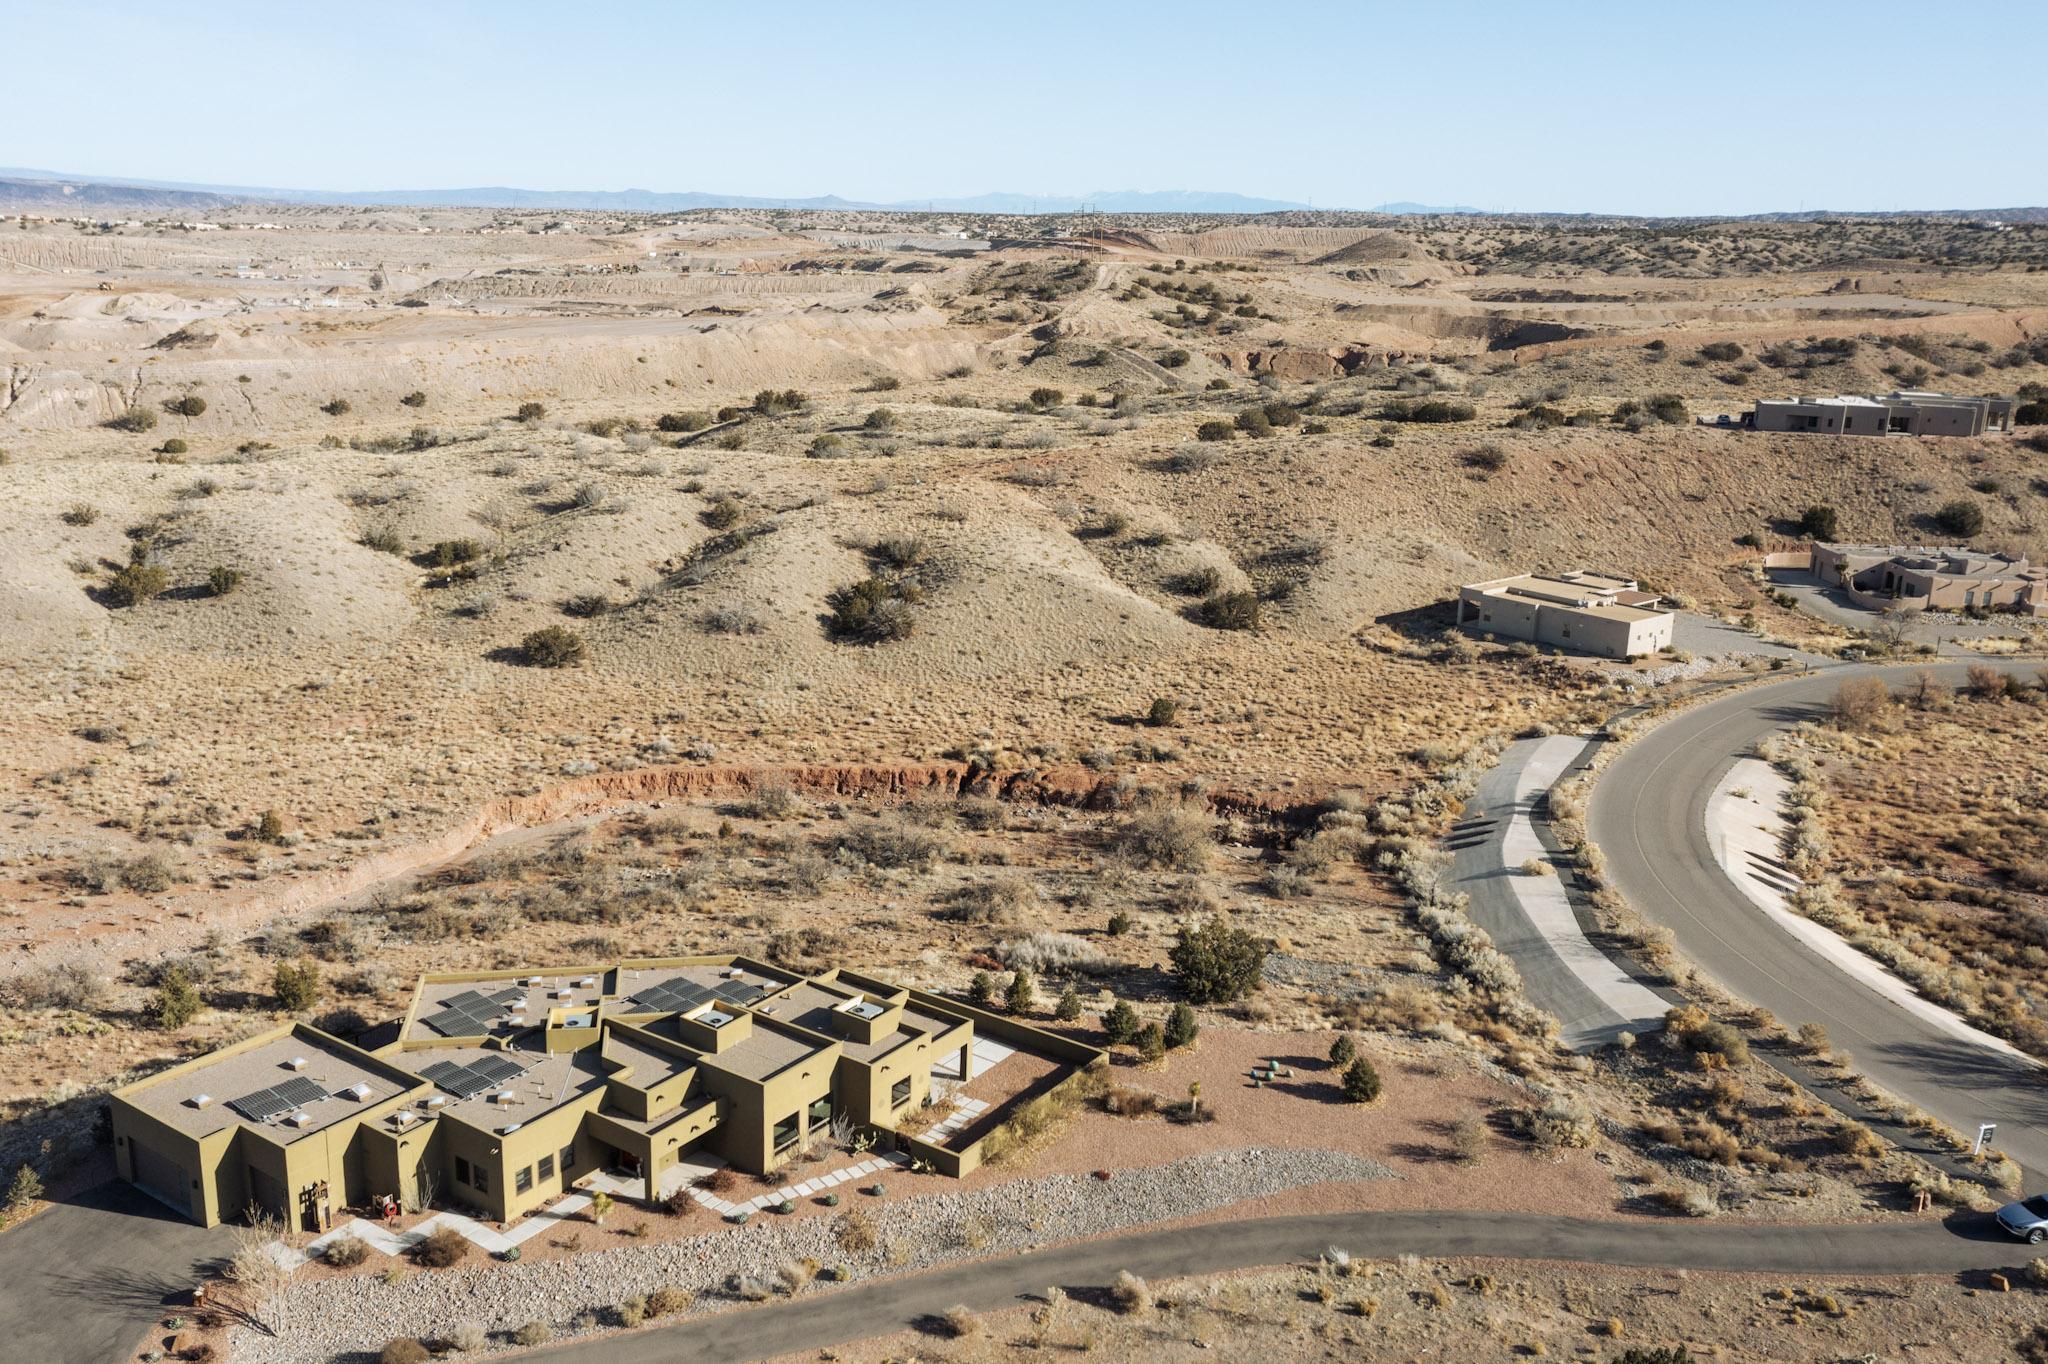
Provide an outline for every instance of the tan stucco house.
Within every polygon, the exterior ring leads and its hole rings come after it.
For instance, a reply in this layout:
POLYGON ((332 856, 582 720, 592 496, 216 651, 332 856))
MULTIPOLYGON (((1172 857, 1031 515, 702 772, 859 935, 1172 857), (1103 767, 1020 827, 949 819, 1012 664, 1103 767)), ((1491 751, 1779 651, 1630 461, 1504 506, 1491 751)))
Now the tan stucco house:
POLYGON ((1812 570, 1820 581, 1838 587, 1862 604, 1878 608, 1890 606, 1951 611, 2007 610, 2029 615, 2048 615, 2048 566, 2032 564, 2025 556, 1984 552, 1962 547, 1859 546, 1816 542, 1811 546, 1812 570))
POLYGON ((1676 619, 1656 594, 1643 591, 1635 580, 1573 570, 1556 574, 1524 574, 1463 586, 1458 605, 1458 625, 1473 633, 1546 644, 1604 657, 1625 659, 1646 656, 1672 644, 1676 619))
POLYGON ((338 1210, 390 1196, 410 1207, 453 1202, 491 1220, 509 1221, 559 1196, 578 1178, 604 1168, 639 1177, 650 1200, 683 1153, 706 1149, 740 1170, 764 1174, 824 1137, 835 1122, 901 1146, 895 1127, 927 1100, 934 1077, 968 1079, 977 1022, 1082 1065, 1101 1054, 1057 1035, 842 969, 806 977, 739 956, 629 961, 613 965, 429 975, 420 980, 395 1041, 371 1053, 301 1024, 289 1024, 115 1091, 110 1108, 119 1174, 203 1226, 234 1218, 253 1205, 299 1228, 322 1229, 338 1210))

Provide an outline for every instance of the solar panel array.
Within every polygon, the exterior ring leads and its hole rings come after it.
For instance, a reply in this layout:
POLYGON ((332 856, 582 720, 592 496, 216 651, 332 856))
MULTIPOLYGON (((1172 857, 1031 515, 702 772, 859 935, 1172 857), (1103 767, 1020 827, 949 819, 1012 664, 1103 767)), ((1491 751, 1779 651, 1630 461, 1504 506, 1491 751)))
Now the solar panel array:
POLYGON ((737 980, 722 980, 715 986, 708 987, 682 978, 673 978, 636 993, 629 1001, 632 1013, 680 1013, 716 999, 737 1004, 750 1004, 770 992, 760 986, 737 980))
POLYGON ((294 1077, 271 1087, 232 1100, 227 1106, 250 1121, 261 1123, 329 1097, 327 1091, 320 1085, 301 1077, 294 1077))
POLYGON ((422 1020, 423 1024, 444 1036, 455 1037, 478 1036, 487 1033, 503 1012, 506 1004, 525 997, 522 989, 505 989, 488 995, 476 990, 468 991, 444 1001, 440 1011, 422 1020))
POLYGON ((505 1057, 482 1057, 466 1065, 445 1061, 421 1068, 420 1075, 459 1099, 468 1099, 499 1087, 523 1073, 525 1067, 505 1057))

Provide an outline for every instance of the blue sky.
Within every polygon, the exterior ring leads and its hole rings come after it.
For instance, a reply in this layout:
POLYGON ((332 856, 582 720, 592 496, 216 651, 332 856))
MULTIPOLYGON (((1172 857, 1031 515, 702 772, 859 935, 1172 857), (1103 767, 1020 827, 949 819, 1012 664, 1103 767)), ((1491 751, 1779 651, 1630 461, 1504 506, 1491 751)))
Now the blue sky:
POLYGON ((530 3, 526 0, 323 3, 110 3, 105 0, 0 0, 0 31, 9 52, 0 164, 100 175, 327 189, 441 188, 495 184, 544 189, 642 189, 890 200, 982 193, 1205 189, 1355 208, 1398 199, 1506 210, 1672 213, 2048 204, 2035 59, 2048 37, 2044 3, 1511 3, 1323 3, 971 3, 530 3))

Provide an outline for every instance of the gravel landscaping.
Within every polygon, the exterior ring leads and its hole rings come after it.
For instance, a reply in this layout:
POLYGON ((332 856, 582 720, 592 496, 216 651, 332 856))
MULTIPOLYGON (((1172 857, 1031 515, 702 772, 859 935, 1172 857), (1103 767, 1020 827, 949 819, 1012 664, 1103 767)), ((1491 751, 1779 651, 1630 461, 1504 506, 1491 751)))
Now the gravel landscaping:
MULTIPOLYGON (((490 1263, 442 1271, 410 1271, 391 1284, 374 1274, 304 1281, 290 1287, 272 1319, 282 1323, 278 1337, 239 1332, 231 1355, 236 1364, 322 1364, 355 1351, 373 1354, 393 1335, 444 1336, 466 1322, 489 1333, 487 1351, 511 1348, 510 1333, 533 1320, 547 1323, 556 1338, 617 1327, 616 1305, 630 1297, 673 1286, 696 1294, 695 1312, 722 1310, 765 1295, 783 1266, 808 1259, 853 1281, 987 1255, 1004 1254, 1194 1215, 1310 1184, 1397 1178, 1381 1163, 1337 1151, 1252 1149, 1203 1154, 1148 1169, 1119 1171, 1108 1182, 1077 1174, 1022 1180, 971 1192, 934 1194, 880 1206, 852 1193, 837 1214, 784 1221, 764 1213, 745 1226, 722 1226, 710 1234, 655 1246, 618 1248, 534 1264, 490 1263), (838 1231, 845 1213, 860 1207, 876 1234, 873 1248, 857 1255, 840 1247, 838 1231)), ((830 1291, 822 1275, 817 1286, 804 1291, 830 1291)))

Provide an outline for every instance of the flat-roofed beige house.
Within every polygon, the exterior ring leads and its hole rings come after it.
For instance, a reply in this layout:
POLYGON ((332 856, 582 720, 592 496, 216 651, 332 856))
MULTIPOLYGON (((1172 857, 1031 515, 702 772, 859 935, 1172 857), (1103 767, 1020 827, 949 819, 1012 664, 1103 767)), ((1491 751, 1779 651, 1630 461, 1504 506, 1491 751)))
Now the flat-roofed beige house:
POLYGON ((1848 435, 1981 436, 1992 430, 2010 432, 2016 403, 2010 398, 1960 396, 1926 390, 1902 390, 1883 395, 1814 397, 1758 400, 1747 423, 1756 430, 1848 435))
POLYGON ((2032 564, 2025 556, 1978 551, 1963 547, 1861 546, 1816 542, 1811 547, 1813 572, 1820 581, 1838 587, 1864 606, 1955 611, 2005 610, 2033 616, 2048 615, 2048 566, 2032 564))
POLYGON ((1460 590, 1458 625, 1474 633, 1539 643, 1610 658, 1625 659, 1649 655, 1672 645, 1676 619, 1656 594, 1643 591, 1635 580, 1574 570, 1555 574, 1525 574, 1466 585, 1460 590))
POLYGON ((210 1226, 256 1207, 299 1229, 323 1230, 336 1211, 391 1196, 410 1208, 451 1201, 491 1220, 510 1221, 562 1195, 577 1179, 603 1169, 639 1178, 650 1200, 685 1153, 707 1150, 738 1169, 765 1174, 825 1137, 835 1122, 964 1174, 972 1163, 894 1131, 931 1095, 934 1078, 968 1080, 977 1026, 1083 1067, 1102 1053, 1028 1025, 842 969, 805 977, 739 956, 638 960, 609 965, 425 975, 391 1044, 370 1053, 301 1024, 288 1025, 117 1090, 110 1101, 119 1173, 191 1219, 210 1226))

